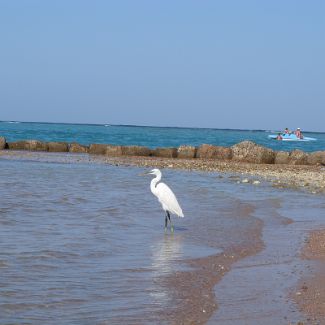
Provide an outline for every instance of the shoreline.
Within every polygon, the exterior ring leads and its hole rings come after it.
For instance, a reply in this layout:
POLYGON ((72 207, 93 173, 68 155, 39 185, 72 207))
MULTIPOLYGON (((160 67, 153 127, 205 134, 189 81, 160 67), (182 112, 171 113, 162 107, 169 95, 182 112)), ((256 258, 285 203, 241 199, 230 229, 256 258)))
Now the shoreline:
POLYGON ((265 181, 277 188, 285 188, 297 190, 303 190, 315 194, 325 194, 325 167, 321 165, 316 165, 312 166, 308 165, 264 164, 260 164, 245 162, 239 162, 230 160, 204 159, 199 158, 193 159, 178 159, 163 157, 123 156, 113 157, 102 155, 96 155, 72 153, 53 152, 31 151, 0 150, 0 158, 5 159, 17 159, 35 161, 70 163, 100 163, 121 166, 131 166, 145 168, 166 168, 193 171, 215 172, 223 174, 232 174, 233 179, 238 183, 245 183, 258 185, 260 181, 265 181))
POLYGON ((227 161, 205 160, 201 159, 191 160, 175 160, 166 158, 160 159, 152 158, 134 157, 124 158, 108 158, 104 159, 105 163, 117 165, 132 166, 149 168, 154 167, 177 169, 193 171, 216 172, 230 174, 238 174, 238 182, 254 184, 255 179, 247 179, 246 176, 262 178, 265 181, 270 182, 272 186, 280 188, 303 189, 315 194, 320 193, 325 195, 325 168, 320 166, 310 166, 302 165, 298 166, 286 165, 280 165, 259 164, 227 161), (240 180, 240 176, 245 178, 240 180))
POLYGON ((308 234, 308 238, 301 252, 301 258, 309 262, 310 272, 307 276, 303 277, 299 282, 298 286, 292 294, 292 298, 297 304, 302 312, 308 317, 307 320, 311 324, 325 324, 325 276, 324 272, 325 268, 325 228, 321 229, 313 230, 308 234))
MULTIPOLYGON (((239 204, 235 209, 237 214, 244 218, 252 219, 252 227, 248 230, 246 238, 240 243, 226 248, 219 254, 202 257, 183 260, 184 264, 189 267, 189 270, 183 271, 178 271, 161 280, 169 289, 175 303, 177 301, 177 308, 172 308, 166 317, 170 325, 186 325, 190 324, 203 325, 209 321, 214 313, 218 310, 219 306, 218 302, 219 298, 215 291, 215 287, 232 268, 235 263, 247 257, 254 255, 263 250, 264 244, 262 239, 263 221, 253 216, 255 208, 247 204, 239 204)), ((205 242, 206 238, 201 238, 201 242, 205 242)), ((166 316, 165 314, 160 316, 166 316)))

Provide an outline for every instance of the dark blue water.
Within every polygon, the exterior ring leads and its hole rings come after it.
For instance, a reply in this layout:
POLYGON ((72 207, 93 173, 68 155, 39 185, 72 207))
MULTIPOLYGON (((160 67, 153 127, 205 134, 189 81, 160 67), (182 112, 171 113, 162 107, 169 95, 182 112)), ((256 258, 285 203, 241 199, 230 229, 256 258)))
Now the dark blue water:
POLYGON ((233 130, 194 128, 156 127, 130 126, 102 125, 70 124, 44 123, 24 123, 0 122, 0 136, 5 136, 9 142, 18 140, 33 139, 44 141, 56 141, 77 142, 82 144, 99 143, 107 143, 117 145, 136 145, 147 146, 151 148, 160 147, 177 147, 181 145, 192 145, 197 146, 204 143, 225 146, 230 146, 245 140, 250 140, 261 145, 269 147, 275 150, 282 150, 289 151, 295 149, 300 149, 306 151, 312 151, 325 150, 325 133, 304 132, 305 136, 317 138, 317 141, 309 142, 283 142, 268 139, 268 135, 276 133, 276 131, 252 130, 233 130))

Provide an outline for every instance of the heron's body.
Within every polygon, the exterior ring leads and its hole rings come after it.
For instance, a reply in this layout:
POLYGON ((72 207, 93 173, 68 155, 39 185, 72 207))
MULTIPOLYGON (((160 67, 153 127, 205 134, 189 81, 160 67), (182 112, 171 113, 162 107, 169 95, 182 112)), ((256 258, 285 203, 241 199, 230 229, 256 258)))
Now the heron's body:
POLYGON ((170 188, 164 183, 160 182, 162 174, 159 169, 154 169, 149 173, 157 176, 151 180, 150 188, 152 193, 156 196, 161 204, 163 209, 166 213, 165 222, 165 230, 167 227, 168 219, 171 224, 171 229, 173 232, 173 226, 170 217, 170 213, 177 215, 179 217, 184 217, 182 210, 174 194, 170 188))

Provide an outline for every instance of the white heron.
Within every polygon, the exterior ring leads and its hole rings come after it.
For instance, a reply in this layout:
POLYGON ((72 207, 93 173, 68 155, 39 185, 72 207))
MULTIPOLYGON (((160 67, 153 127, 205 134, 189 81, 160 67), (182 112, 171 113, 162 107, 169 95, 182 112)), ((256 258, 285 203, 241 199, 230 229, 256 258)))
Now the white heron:
POLYGON ((162 207, 166 214, 165 219, 165 231, 167 231, 168 221, 170 222, 171 232, 174 232, 174 227, 171 220, 170 214, 174 214, 180 217, 185 217, 175 195, 169 187, 164 183, 160 182, 162 175, 161 171, 158 169, 153 169, 146 173, 157 176, 151 180, 150 187, 152 193, 157 197, 159 202, 161 203, 162 207))

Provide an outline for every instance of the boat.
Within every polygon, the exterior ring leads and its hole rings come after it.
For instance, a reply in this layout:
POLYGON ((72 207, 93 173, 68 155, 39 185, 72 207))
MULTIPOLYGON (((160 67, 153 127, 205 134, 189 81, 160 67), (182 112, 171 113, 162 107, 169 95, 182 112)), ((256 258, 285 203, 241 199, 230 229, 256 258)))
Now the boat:
MULTIPOLYGON (((278 141, 294 141, 303 142, 314 141, 318 140, 316 138, 308 137, 303 136, 302 138, 297 137, 294 133, 289 134, 285 133, 280 133, 282 139, 278 141)), ((277 140, 278 135, 276 134, 271 134, 273 135, 268 135, 268 138, 271 139, 277 140)))

